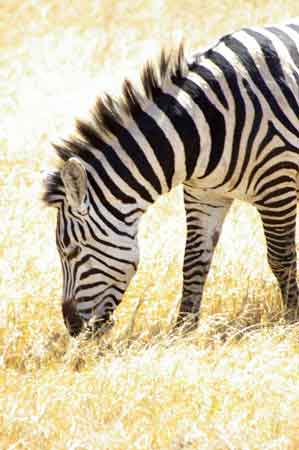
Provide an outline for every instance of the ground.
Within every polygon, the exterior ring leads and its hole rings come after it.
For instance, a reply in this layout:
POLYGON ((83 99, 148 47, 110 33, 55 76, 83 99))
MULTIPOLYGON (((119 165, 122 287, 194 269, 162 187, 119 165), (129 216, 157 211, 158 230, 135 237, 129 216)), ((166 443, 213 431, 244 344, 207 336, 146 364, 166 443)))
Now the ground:
POLYGON ((201 322, 197 331, 184 338, 170 333, 180 297, 185 226, 180 187, 148 210, 140 228, 141 266, 116 314, 116 326, 100 341, 86 342, 83 338, 73 339, 67 335, 61 316, 61 272, 54 239, 55 211, 44 207, 41 202, 41 170, 54 167, 57 162, 50 145, 72 132, 75 117, 86 117, 97 96, 106 91, 117 95, 124 76, 136 81, 145 59, 155 57, 163 44, 170 47, 184 38, 188 53, 206 46, 222 34, 248 25, 280 22, 299 14, 299 6, 293 1, 189 0, 108 1, 8 0, 0 4, 0 369, 0 449, 104 450, 141 449, 147 450, 232 449, 298 449, 299 397, 299 326, 286 324, 281 317, 281 300, 275 281, 266 264, 264 240, 256 211, 241 203, 235 204, 226 221, 205 291, 201 322))

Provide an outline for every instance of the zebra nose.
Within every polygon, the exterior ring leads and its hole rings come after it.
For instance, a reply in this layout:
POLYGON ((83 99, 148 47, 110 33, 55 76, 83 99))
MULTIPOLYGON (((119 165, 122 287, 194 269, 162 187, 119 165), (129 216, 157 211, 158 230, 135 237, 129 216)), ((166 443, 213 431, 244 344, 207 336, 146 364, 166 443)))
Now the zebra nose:
POLYGON ((82 319, 77 312, 73 301, 71 300, 67 300, 63 302, 62 309, 63 314, 64 322, 71 336, 74 337, 78 336, 82 330, 84 323, 82 319))

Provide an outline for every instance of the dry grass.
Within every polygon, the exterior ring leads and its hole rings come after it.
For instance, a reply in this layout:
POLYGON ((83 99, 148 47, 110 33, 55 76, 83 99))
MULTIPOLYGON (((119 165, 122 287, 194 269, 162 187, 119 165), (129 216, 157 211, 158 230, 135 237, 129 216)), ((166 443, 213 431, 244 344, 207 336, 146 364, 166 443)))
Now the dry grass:
POLYGON ((236 204, 227 220, 205 293, 201 325, 197 332, 186 338, 170 336, 169 332, 180 294, 185 225, 179 188, 149 210, 140 230, 142 257, 141 267, 116 315, 116 327, 98 343, 69 338, 63 325, 60 310, 61 274, 54 241, 55 212, 42 207, 40 203, 40 170, 53 165, 54 157, 50 150, 50 142, 67 135, 76 116, 84 116, 98 94, 104 90, 117 93, 124 74, 136 80, 140 63, 157 52, 163 42, 168 44, 185 35, 189 50, 204 46, 221 34, 244 25, 280 21, 299 14, 299 6, 290 0, 252 1, 231 0, 189 1, 172 0, 114 1, 6 0, 0 4, 0 276, 0 448, 7 450, 159 449, 164 450, 215 449, 298 449, 299 397, 299 328, 287 326, 279 319, 281 306, 277 287, 266 265, 264 243, 257 215, 247 206, 236 204))

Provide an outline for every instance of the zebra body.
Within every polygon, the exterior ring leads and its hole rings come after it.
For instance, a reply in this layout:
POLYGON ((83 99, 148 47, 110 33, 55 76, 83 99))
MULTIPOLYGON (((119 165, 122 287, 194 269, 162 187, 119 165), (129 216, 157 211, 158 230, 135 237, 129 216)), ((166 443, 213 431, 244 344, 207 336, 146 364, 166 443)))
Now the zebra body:
POLYGON ((299 21, 284 26, 245 29, 223 37, 211 48, 186 60, 181 47, 175 56, 162 53, 158 71, 149 63, 142 74, 144 93, 140 94, 128 81, 124 82, 122 99, 114 100, 108 96, 97 102, 91 123, 78 122, 78 135, 56 148, 64 163, 60 170, 49 174, 46 180, 45 202, 58 208, 57 245, 61 258, 64 278, 63 311, 66 324, 73 335, 77 334, 86 322, 92 321, 96 327, 101 327, 110 320, 138 266, 138 249, 137 236, 139 219, 151 203, 178 184, 183 184, 187 229, 187 237, 183 271, 184 278, 182 298, 177 324, 181 325, 188 317, 196 325, 204 284, 225 217, 234 198, 246 201, 258 208, 265 231, 269 264, 279 283, 289 320, 297 319, 298 308, 298 289, 296 279, 295 231, 299 158, 299 21))

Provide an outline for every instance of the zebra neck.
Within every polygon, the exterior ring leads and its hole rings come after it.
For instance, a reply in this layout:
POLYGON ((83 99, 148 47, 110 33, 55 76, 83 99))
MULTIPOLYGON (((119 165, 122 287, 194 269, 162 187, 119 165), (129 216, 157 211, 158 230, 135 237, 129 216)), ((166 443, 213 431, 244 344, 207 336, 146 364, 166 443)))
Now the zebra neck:
POLYGON ((221 156, 224 143, 225 131, 225 123, 223 114, 219 112, 210 99, 210 92, 207 86, 201 86, 202 82, 193 69, 182 78, 173 77, 159 89, 159 93, 152 99, 143 99, 124 117, 119 120, 113 120, 110 124, 110 135, 101 151, 101 157, 97 152, 97 157, 104 166, 107 175, 103 181, 107 187, 107 177, 111 185, 111 192, 124 203, 136 203, 143 209, 155 202, 159 196, 169 192, 174 187, 192 178, 203 179, 212 174, 221 156), (211 158, 211 151, 215 157, 211 158))
POLYGON ((130 196, 147 206, 155 201, 159 196, 169 192, 173 188, 192 177, 199 162, 200 149, 201 145, 199 125, 197 121, 199 112, 194 111, 196 105, 192 101, 191 97, 178 86, 172 84, 167 88, 161 90, 161 94, 152 101, 135 110, 125 124, 118 124, 117 134, 110 144, 122 163, 122 168, 119 167, 119 161, 115 159, 115 170, 119 176, 118 182, 123 185, 122 189, 130 196), (121 182, 125 180, 125 185, 121 182))

